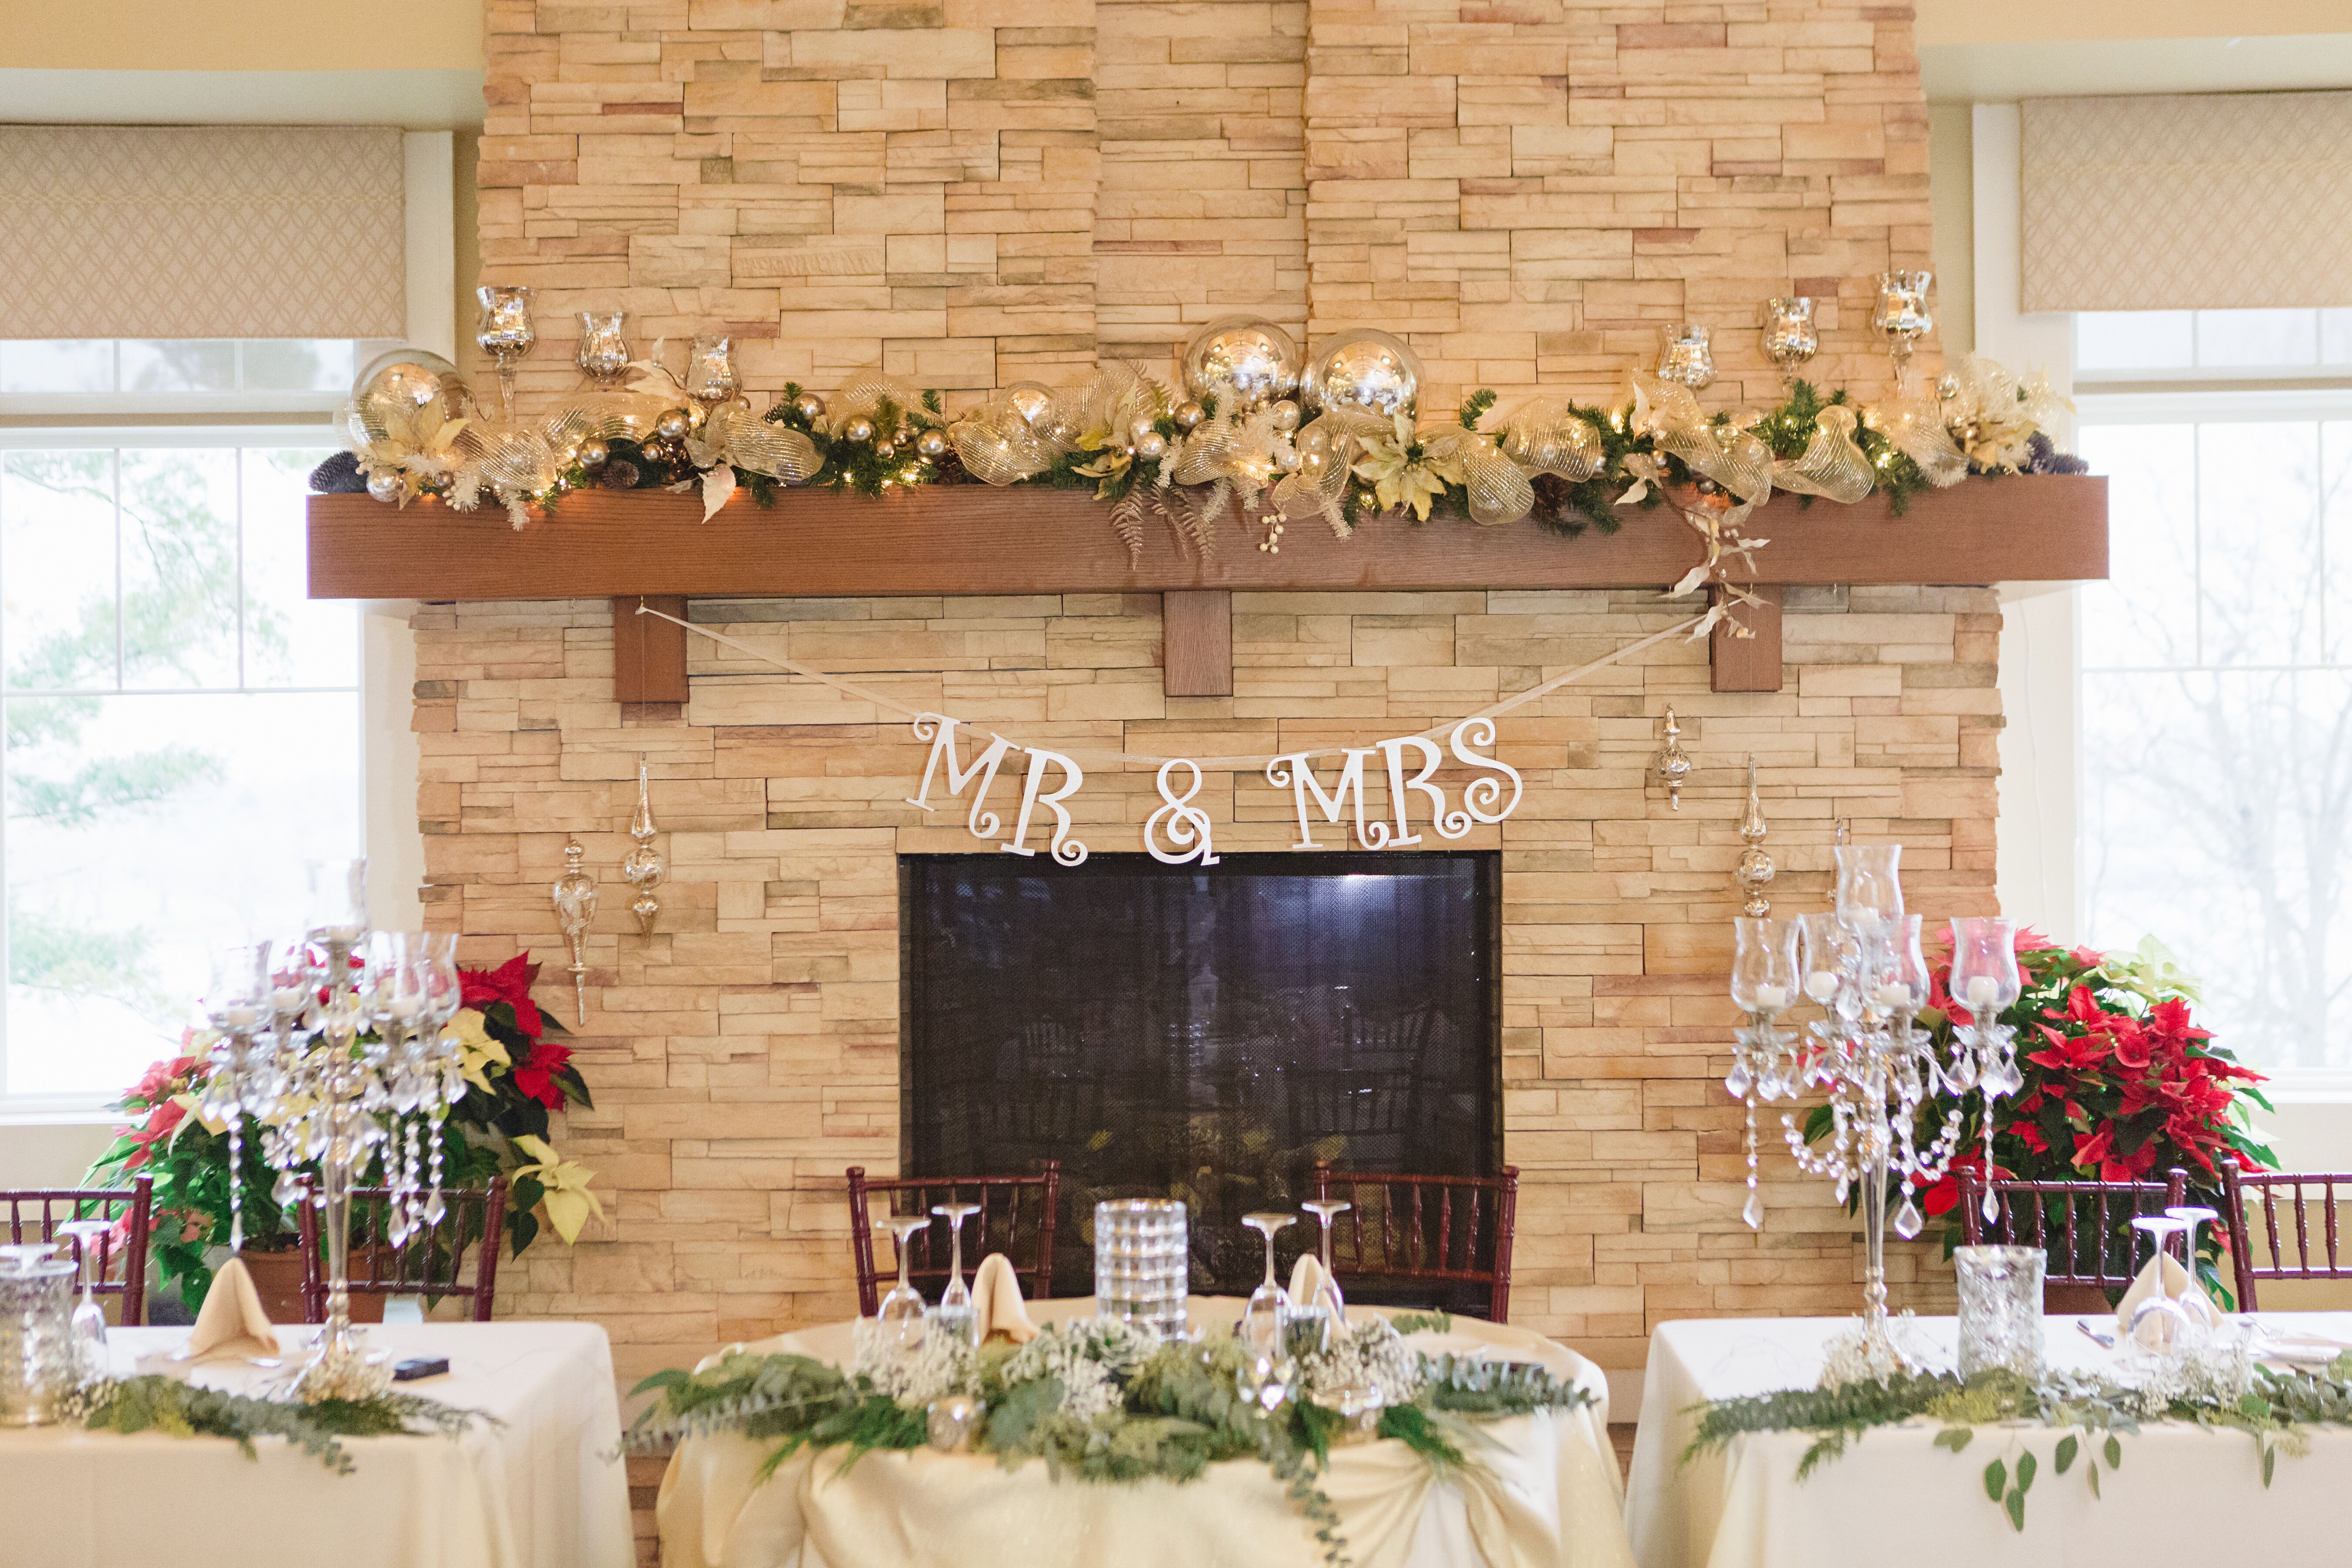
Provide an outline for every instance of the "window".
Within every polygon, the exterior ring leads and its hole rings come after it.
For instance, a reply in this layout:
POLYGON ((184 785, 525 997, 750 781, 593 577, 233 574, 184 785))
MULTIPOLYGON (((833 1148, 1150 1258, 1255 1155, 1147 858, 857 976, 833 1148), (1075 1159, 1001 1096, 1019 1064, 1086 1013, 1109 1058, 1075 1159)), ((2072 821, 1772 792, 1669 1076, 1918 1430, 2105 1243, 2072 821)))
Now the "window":
POLYGON ((2293 1077, 2352 1073, 2352 384, 2325 385, 2329 364, 2352 374, 2352 311, 2247 310, 2077 317, 2077 349, 2081 453, 2112 481, 2113 578, 2084 589, 2081 618, 2082 872, 2086 940, 2114 949, 2156 934, 2205 983, 2205 1024, 2242 1058, 2293 1077), (2121 368, 2140 380, 2231 382, 2231 386, 2118 393, 2107 376, 2121 368))
MULTIPOLYGON (((6 742, 0 854, 7 994, 0 1020, 0 1108, 18 1115, 87 1110, 113 1097, 155 1058, 172 1053, 205 986, 212 948, 289 928, 301 918, 309 860, 362 853, 357 607, 304 598, 306 474, 332 448, 322 427, 220 429, 0 428, 0 706, 6 742)), ((108 361, 115 377, 152 363, 140 344, 66 345, 0 344, 0 380, 13 391, 82 359, 108 361)), ((194 362, 250 374, 264 345, 219 344, 226 360, 194 362)), ((345 375, 352 344, 333 344, 335 374, 345 375)))

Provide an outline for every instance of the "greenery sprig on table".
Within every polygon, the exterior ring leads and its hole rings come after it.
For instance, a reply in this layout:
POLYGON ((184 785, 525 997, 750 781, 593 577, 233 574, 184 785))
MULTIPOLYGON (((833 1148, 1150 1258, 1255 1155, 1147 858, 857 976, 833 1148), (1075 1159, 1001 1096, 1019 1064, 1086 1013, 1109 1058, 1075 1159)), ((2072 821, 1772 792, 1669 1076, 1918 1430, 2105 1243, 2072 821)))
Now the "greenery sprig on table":
POLYGON ((159 1373, 91 1384, 68 1397, 65 1414, 92 1430, 133 1435, 150 1430, 177 1436, 215 1436, 233 1440, 247 1458, 257 1458, 256 1441, 273 1436, 297 1445, 335 1474, 350 1474, 355 1466, 341 1439, 400 1435, 457 1436, 488 1415, 414 1394, 389 1392, 363 1399, 330 1399, 314 1402, 257 1398, 186 1383, 159 1373))
POLYGON ((918 1449, 929 1440, 929 1404, 949 1394, 968 1394, 979 1402, 974 1444, 1010 1468, 1041 1459, 1052 1476, 1094 1482, 1196 1479, 1216 1462, 1254 1458, 1265 1463, 1310 1524, 1332 1564, 1346 1562, 1335 1509, 1318 1485, 1343 1417, 1310 1397, 1320 1378, 1368 1365, 1386 1365, 1411 1383, 1381 1410, 1377 1436, 1402 1442, 1441 1468, 1472 1466, 1475 1425, 1533 1412, 1581 1408, 1591 1396, 1538 1366, 1425 1355, 1403 1344, 1400 1331, 1444 1326, 1438 1317, 1365 1321, 1330 1355, 1301 1358, 1297 1378, 1271 1406, 1247 1394, 1254 1352, 1231 1334, 1156 1345, 1127 1327, 1080 1319, 1048 1326, 1025 1347, 997 1341, 978 1349, 929 1344, 915 1362, 877 1376, 864 1360, 849 1372, 806 1355, 727 1353, 701 1371, 667 1370, 645 1379, 634 1392, 659 1396, 629 1429, 627 1446, 643 1452, 677 1440, 728 1433, 774 1445, 759 1473, 763 1478, 803 1448, 843 1450, 845 1468, 869 1452, 918 1449))
POLYGON ((1987 1370, 1965 1380, 1950 1373, 1929 1373, 1711 1402, 1697 1407, 1696 1431, 1682 1460, 1726 1449, 1739 1436, 1759 1433, 1799 1431, 1814 1438, 1799 1460, 1795 1478, 1801 1482, 1873 1428, 1915 1423, 1940 1424, 1933 1445, 1958 1456, 1971 1447, 1982 1427, 2008 1426, 2006 1448, 1979 1472, 1985 1495, 2003 1509, 2015 1531, 2024 1528, 2026 1499, 2043 1466, 2020 1427, 2059 1433, 2047 1462, 2054 1474, 2065 1475, 2081 1460, 2092 1496, 2100 1496, 2100 1471, 2119 1469, 2125 1454, 2121 1438, 2153 1422, 2177 1422, 2245 1432, 2254 1439, 2262 1484, 2270 1486, 2280 1450, 2297 1457, 2307 1450, 2309 1426, 2352 1426, 2352 1353, 2317 1373, 2248 1367, 2242 1379, 2195 1371, 2139 1384, 2083 1374, 2050 1374, 2034 1381, 2005 1370, 1987 1370))

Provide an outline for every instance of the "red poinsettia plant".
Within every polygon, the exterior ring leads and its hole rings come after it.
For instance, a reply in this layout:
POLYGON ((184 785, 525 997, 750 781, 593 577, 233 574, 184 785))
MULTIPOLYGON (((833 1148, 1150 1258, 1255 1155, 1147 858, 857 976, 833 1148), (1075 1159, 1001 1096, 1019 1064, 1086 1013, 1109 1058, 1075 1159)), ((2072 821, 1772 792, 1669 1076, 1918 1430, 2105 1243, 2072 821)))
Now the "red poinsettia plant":
MULTIPOLYGON (((2038 932, 2021 930, 2015 941, 2023 992, 1999 1021, 2017 1030, 2017 1058, 2024 1081, 2015 1096, 1994 1102, 1991 1149, 1996 1176, 2032 1180, 2162 1181, 2176 1167, 2187 1172, 2192 1202, 2221 1209, 2221 1172, 2228 1162, 2245 1169, 2275 1164, 2275 1155, 2252 1135, 2250 1110, 2270 1108, 2258 1087, 2263 1075, 2239 1062, 2192 1021, 2197 985, 2152 939, 2130 954, 2061 947, 2038 932)), ((1934 1096, 1922 1110, 1922 1126, 1939 1127, 1957 1102, 1969 1135, 1955 1171, 1924 1188, 1920 1206, 1945 1222, 1947 1249, 1963 1238, 1957 1172, 1983 1170, 1981 1096, 1934 1096)), ((1928 1007, 1917 1019, 1948 1057, 1955 1027, 1976 1020, 1948 994, 1948 962, 1934 970, 1928 1007)), ((2209 1264, 2226 1247, 2226 1229, 2215 1225, 2202 1233, 2209 1264)))

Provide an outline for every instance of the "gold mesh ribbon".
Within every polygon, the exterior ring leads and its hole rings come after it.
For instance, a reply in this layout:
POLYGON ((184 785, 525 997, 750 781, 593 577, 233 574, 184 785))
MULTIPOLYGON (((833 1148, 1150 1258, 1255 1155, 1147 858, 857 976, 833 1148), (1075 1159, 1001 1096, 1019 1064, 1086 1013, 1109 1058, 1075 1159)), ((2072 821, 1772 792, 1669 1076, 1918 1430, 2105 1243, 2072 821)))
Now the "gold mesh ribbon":
POLYGON ((1785 490, 1822 497, 1844 505, 1863 500, 1874 489, 1874 476, 1869 460, 1854 439, 1857 418, 1854 409, 1845 405, 1830 405, 1820 411, 1805 451, 1796 458, 1776 462, 1771 472, 1774 484, 1785 490))
POLYGON ((974 478, 996 487, 1012 484, 1051 468, 1055 457, 1052 447, 1035 433, 1009 403, 1000 399, 981 405, 950 426, 946 433, 964 469, 974 478))
POLYGON ((730 466, 792 484, 803 484, 814 477, 824 461, 810 437, 795 429, 765 421, 742 404, 718 406, 709 413, 701 430, 687 441, 688 454, 698 468, 730 466))
POLYGON ((1758 506, 1769 498, 1772 481, 1772 455, 1769 447, 1753 433, 1731 425, 1709 423, 1689 388, 1638 373, 1633 377, 1635 395, 1632 427, 1636 435, 1648 434, 1659 448, 1680 460, 1690 470, 1716 482, 1745 503, 1758 506))
POLYGON ((1912 459, 1932 485, 1941 488, 1958 483, 1968 473, 1968 460, 1947 430, 1939 405, 1927 397, 1907 398, 1890 406, 1871 407, 1864 412, 1863 422, 1897 450, 1912 459))
POLYGON ((1532 510, 1536 499, 1528 474, 1501 451, 1491 437, 1458 426, 1420 432, 1419 439, 1423 450, 1442 462, 1459 466, 1472 521, 1485 527, 1517 521, 1532 510))
POLYGON ((852 420, 862 417, 879 425, 878 413, 886 400, 908 416, 919 416, 922 412, 919 393, 875 368, 852 373, 827 403, 827 422, 830 434, 839 437, 852 420))
POLYGON ((1588 421, 1575 415, 1564 401, 1538 398, 1518 406, 1506 422, 1500 444, 1503 454, 1527 471, 1550 474, 1571 482, 1580 482, 1598 474, 1606 456, 1600 435, 1588 421))

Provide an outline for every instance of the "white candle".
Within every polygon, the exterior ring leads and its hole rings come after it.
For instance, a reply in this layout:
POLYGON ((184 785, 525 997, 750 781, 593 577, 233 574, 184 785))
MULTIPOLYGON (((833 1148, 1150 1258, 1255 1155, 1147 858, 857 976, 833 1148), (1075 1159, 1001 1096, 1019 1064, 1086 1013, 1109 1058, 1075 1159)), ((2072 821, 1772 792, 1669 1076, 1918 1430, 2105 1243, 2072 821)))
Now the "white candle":
POLYGON ((1762 984, 1756 988, 1756 1003, 1759 1011, 1771 1013, 1781 1011, 1789 1005, 1790 994, 1787 987, 1774 984, 1762 984))
POLYGON ((257 1022, 261 1015, 259 1007, 247 1004, 231 1004, 221 1008, 223 1026, 234 1030, 248 1028, 257 1022))
POLYGON ((1881 984, 1876 991, 1876 1000, 1880 1006, 1892 1010, 1900 1010, 1910 1005, 1911 996, 1907 988, 1899 983, 1888 982, 1881 984))
POLYGON ((1836 994, 1840 979, 1834 971, 1813 971, 1806 976, 1805 990, 1808 996, 1817 1004, 1826 1005, 1836 994))
POLYGON ((1998 992, 1998 983, 1992 976, 1980 974, 1969 976, 1966 987, 1967 1005, 1971 1012, 1980 1012, 1988 1009, 1996 999, 1998 992))

